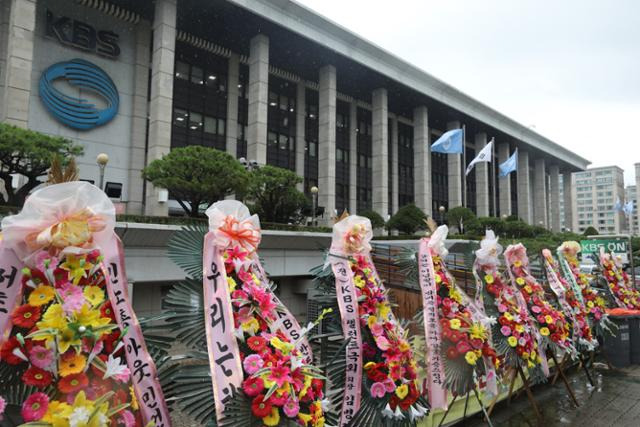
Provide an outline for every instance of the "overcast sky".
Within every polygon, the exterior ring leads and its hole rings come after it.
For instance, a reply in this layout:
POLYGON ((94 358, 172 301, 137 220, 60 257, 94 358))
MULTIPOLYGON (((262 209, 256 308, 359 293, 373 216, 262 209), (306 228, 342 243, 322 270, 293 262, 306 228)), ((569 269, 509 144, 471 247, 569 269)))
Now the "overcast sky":
POLYGON ((624 169, 626 186, 635 183, 633 163, 640 162, 640 0, 480 0, 297 0, 301 3, 457 88, 591 161, 593 166, 618 165, 624 169))

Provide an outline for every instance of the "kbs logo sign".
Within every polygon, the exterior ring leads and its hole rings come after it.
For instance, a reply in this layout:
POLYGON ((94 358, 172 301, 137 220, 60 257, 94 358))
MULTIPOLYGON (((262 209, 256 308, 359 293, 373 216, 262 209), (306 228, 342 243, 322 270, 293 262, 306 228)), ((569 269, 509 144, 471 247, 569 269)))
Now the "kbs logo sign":
POLYGON ((120 48, 117 42, 119 37, 116 33, 106 30, 97 30, 92 26, 86 23, 63 16, 55 17, 51 11, 47 10, 46 15, 46 35, 57 40, 62 44, 75 47, 83 50, 93 52, 99 55, 115 59, 120 55, 120 48))

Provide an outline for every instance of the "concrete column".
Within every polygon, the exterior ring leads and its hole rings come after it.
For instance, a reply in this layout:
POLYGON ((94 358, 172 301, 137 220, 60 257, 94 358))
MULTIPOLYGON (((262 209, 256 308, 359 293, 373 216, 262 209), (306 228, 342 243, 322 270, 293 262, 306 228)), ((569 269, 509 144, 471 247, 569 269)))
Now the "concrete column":
POLYGON ((527 151, 519 150, 518 157, 517 179, 518 191, 518 196, 517 200, 518 206, 518 216, 524 221, 530 224, 532 223, 532 211, 530 203, 529 154, 527 151))
POLYGON ((390 201, 392 209, 392 214, 395 214, 399 208, 399 158, 398 135, 398 121, 396 117, 391 117, 391 127, 389 130, 389 137, 391 141, 391 146, 392 152, 390 153, 392 161, 392 170, 390 171, 392 178, 392 198, 390 201))
POLYGON ((6 58, 4 65, 3 95, 0 101, 0 120, 27 129, 29 112, 29 100, 31 92, 31 78, 34 50, 34 35, 36 16, 36 0, 5 0, 6 5, 0 9, 3 15, 7 12, 7 6, 10 8, 5 26, 4 44, 6 48, 4 58, 6 58))
POLYGON ((318 206, 325 207, 324 224, 331 224, 331 218, 334 214, 335 206, 336 148, 336 110, 337 100, 336 71, 335 67, 331 65, 323 66, 319 71, 319 130, 318 153, 318 185, 319 189, 318 202, 318 206))
MULTIPOLYGON (((512 212, 511 203, 511 176, 510 174, 506 176, 498 178, 499 194, 499 211, 496 210, 501 216, 505 214, 510 216, 512 212)), ((497 146, 497 160, 500 164, 506 161, 510 156, 510 148, 508 143, 502 143, 497 146)))
POLYGON ((350 150, 349 163, 350 171, 349 175, 350 179, 349 186, 349 209, 350 213, 355 214, 357 210, 357 161, 358 157, 357 150, 357 105, 354 99, 350 104, 349 134, 350 146, 350 150))
POLYGON ((432 184, 431 165, 430 136, 429 127, 428 110, 426 106, 420 106, 414 109, 413 114, 414 137, 413 141, 414 159, 414 195, 416 206, 420 208, 424 213, 430 217, 432 216, 432 184))
MULTIPOLYGON (((10 7, 10 0, 0 0, 0 101, 4 101, 4 91, 6 67, 6 60, 9 25, 10 7)), ((0 119, 2 119, 3 112, 3 108, 0 106, 0 119)))
POLYGON ((549 166, 550 184, 549 193, 550 191, 549 198, 550 204, 549 208, 550 222, 551 229, 555 232, 561 232, 560 209, 560 191, 559 166, 554 164, 549 166))
POLYGON ((572 181, 572 172, 563 172, 563 187, 564 209, 564 221, 565 227, 570 228, 572 231, 577 232, 577 224, 574 224, 573 219, 573 214, 574 210, 573 201, 574 187, 572 181))
MULTIPOLYGON (((463 205, 463 190, 461 174, 462 162, 462 154, 447 154, 448 166, 448 199, 449 209, 463 205)), ((456 121, 447 123, 447 130, 458 129, 462 127, 459 122, 456 121)), ((466 144, 465 140, 462 144, 466 144)))
POLYGON ((305 161, 306 133, 306 117, 305 113, 306 105, 306 87, 304 81, 300 81, 297 85, 296 98, 296 159, 295 163, 296 167, 296 174, 304 179, 297 187, 299 191, 304 191, 305 161))
POLYGON ((147 128, 148 108, 149 69, 150 59, 151 28, 147 22, 142 21, 135 28, 135 58, 133 102, 131 136, 130 157, 127 198, 127 214, 143 215, 143 191, 145 183, 141 176, 141 172, 145 165, 145 149, 147 128))
POLYGON ((534 217, 535 225, 542 225, 546 227, 548 225, 547 210, 547 200, 546 177, 546 166, 544 158, 539 158, 535 160, 534 183, 534 217))
POLYGON ((232 53, 228 60, 227 85, 227 107, 226 130, 226 152, 230 154, 236 159, 237 156, 238 102, 239 92, 238 88, 239 80, 239 55, 235 53, 232 53))
MULTIPOLYGON (((155 5, 155 14, 153 28, 152 68, 151 83, 151 92, 149 104, 149 122, 147 164, 156 159, 160 158, 170 151, 171 139, 172 103, 173 92, 176 28, 176 0, 158 0, 155 5)), ((146 190, 145 215, 165 216, 169 213, 167 203, 158 203, 158 190, 148 182, 146 190)))
MULTIPOLYGON (((488 167, 489 164, 493 165, 493 163, 479 162, 474 167, 476 179, 476 197, 477 217, 484 217, 489 216, 489 211, 490 203, 488 167)), ((476 155, 487 145, 487 137, 486 133, 479 133, 475 135, 475 145, 476 155)), ((472 160, 468 158, 468 162, 472 160)))
POLYGON ((634 212, 632 216, 638 219, 634 223, 634 232, 635 236, 640 235, 640 214, 637 209, 640 209, 640 163, 637 163, 634 165, 635 169, 635 174, 636 196, 636 207, 634 207, 634 212))
POLYGON ((254 160, 262 165, 266 164, 267 157, 266 153, 267 141, 268 103, 269 61, 269 40, 264 34, 260 34, 251 39, 250 45, 249 70, 248 115, 247 144, 247 160, 254 160))
POLYGON ((387 91, 383 88, 373 90, 372 99, 372 204, 373 210, 385 218, 388 213, 388 141, 388 112, 387 91))

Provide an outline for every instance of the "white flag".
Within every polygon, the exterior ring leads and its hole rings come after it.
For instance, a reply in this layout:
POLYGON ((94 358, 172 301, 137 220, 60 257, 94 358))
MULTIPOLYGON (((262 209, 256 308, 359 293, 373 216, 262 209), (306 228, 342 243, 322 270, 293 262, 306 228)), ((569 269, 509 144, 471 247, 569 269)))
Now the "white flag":
POLYGON ((466 169, 465 176, 469 174, 473 168, 476 163, 481 162, 492 162, 492 148, 494 140, 493 138, 479 153, 470 163, 466 169))

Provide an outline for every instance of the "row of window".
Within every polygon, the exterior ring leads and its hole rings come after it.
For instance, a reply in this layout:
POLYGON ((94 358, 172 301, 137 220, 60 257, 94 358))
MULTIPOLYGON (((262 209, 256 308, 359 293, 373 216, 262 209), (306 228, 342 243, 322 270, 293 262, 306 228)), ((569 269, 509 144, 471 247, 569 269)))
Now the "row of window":
POLYGON ((187 128, 191 131, 199 132, 203 132, 208 134, 225 136, 226 130, 226 121, 223 119, 207 116, 197 112, 190 112, 186 110, 175 108, 173 115, 173 125, 177 128, 187 128))

